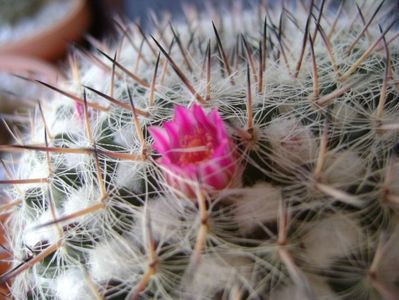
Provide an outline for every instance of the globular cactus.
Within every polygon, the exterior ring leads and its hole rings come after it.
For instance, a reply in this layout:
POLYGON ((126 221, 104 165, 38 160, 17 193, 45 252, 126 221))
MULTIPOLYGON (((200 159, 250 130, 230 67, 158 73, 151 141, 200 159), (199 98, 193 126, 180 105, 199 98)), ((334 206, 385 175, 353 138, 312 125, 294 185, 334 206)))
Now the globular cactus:
POLYGON ((14 132, 15 144, 1 146, 1 151, 8 153, 3 165, 9 178, 0 182, 6 186, 9 202, 3 206, 3 213, 9 213, 7 227, 13 268, 0 278, 11 285, 11 294, 17 299, 384 299, 399 299, 399 229, 398 224, 399 180, 398 142, 399 123, 399 44, 392 2, 354 1, 331 2, 325 1, 298 1, 290 4, 267 6, 264 2, 245 9, 237 3, 231 8, 208 7, 207 12, 200 12, 190 6, 185 6, 185 22, 172 25, 166 15, 155 17, 155 31, 145 34, 140 26, 116 21, 120 34, 119 42, 112 45, 94 41, 94 51, 81 50, 73 54, 67 79, 56 85, 45 85, 56 93, 52 99, 41 99, 25 131, 14 132))

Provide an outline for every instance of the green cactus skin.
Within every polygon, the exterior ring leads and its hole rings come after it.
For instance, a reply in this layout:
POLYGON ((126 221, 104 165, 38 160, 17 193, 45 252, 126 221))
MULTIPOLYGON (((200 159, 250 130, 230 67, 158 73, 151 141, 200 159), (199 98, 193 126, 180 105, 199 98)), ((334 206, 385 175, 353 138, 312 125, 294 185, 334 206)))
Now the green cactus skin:
POLYGON ((167 13, 158 18, 152 35, 144 35, 140 27, 117 21, 121 39, 115 45, 94 41, 93 52, 79 51, 71 55, 68 79, 48 88, 54 91, 54 99, 41 99, 24 134, 14 132, 15 144, 0 147, 8 155, 3 164, 9 178, 0 182, 6 187, 9 204, 2 210, 9 215, 7 225, 13 268, 0 279, 12 282, 11 293, 15 299, 373 299, 399 299, 399 238, 398 215, 399 193, 399 44, 389 2, 347 1, 335 8, 326 1, 298 1, 292 5, 267 7, 263 2, 246 11, 237 3, 230 8, 209 7, 203 14, 190 6, 184 6, 186 22, 170 25, 167 13), (148 128, 172 119, 175 105, 189 107, 197 102, 208 111, 217 107, 240 154, 236 163, 244 169, 238 185, 210 194, 199 188, 196 199, 189 199, 166 183, 148 128))

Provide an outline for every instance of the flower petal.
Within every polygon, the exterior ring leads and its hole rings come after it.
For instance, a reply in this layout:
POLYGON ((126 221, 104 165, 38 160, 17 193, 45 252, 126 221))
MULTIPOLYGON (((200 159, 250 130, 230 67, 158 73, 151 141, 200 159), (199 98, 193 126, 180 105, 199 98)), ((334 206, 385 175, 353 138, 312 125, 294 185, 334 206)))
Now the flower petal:
POLYGON ((180 148, 181 147, 180 142, 180 134, 179 129, 176 123, 170 121, 164 123, 164 128, 169 138, 169 151, 163 154, 169 157, 172 161, 174 161, 178 158, 175 156, 179 153, 177 153, 173 150, 180 148))
POLYGON ((182 106, 176 106, 175 111, 175 116, 174 120, 179 128, 183 134, 189 134, 193 132, 195 128, 199 127, 198 126, 197 120, 195 118, 192 112, 188 109, 182 106))
POLYGON ((200 182, 204 183, 205 184, 209 187, 218 190, 225 188, 228 184, 230 180, 229 176, 224 172, 220 170, 218 164, 212 164, 214 163, 206 165, 203 169, 202 169, 200 182))
POLYGON ((153 148, 161 155, 166 152, 170 149, 170 141, 169 136, 166 130, 160 127, 156 126, 152 126, 148 129, 154 140, 153 147, 153 148))
POLYGON ((193 108, 193 114, 197 121, 199 126, 211 132, 214 132, 216 128, 215 125, 216 124, 213 124, 205 113, 202 107, 196 104, 194 104, 192 110, 193 108))

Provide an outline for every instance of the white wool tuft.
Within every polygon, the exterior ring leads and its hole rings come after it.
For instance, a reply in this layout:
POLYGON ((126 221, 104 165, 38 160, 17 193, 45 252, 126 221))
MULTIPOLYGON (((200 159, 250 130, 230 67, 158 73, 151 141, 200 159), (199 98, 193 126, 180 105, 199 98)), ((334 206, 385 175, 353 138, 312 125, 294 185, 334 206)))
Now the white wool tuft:
POLYGON ((140 276, 140 272, 146 267, 146 259, 135 246, 132 242, 120 237, 120 238, 102 242, 93 249, 89 251, 89 260, 90 272, 92 275, 94 280, 98 282, 104 282, 112 279, 116 280, 125 281, 129 280, 134 281, 140 276))
MULTIPOLYGON (((25 155, 21 158, 20 167, 18 171, 19 175, 16 175, 15 178, 32 179, 48 178, 49 172, 47 162, 43 155, 41 156, 34 152, 30 152, 25 155)), ((35 188, 39 185, 37 184, 25 184, 18 187, 20 191, 26 191, 31 188, 35 188)))
POLYGON ((23 236, 23 243, 32 249, 36 246, 42 242, 47 242, 45 243, 53 244, 57 242, 59 238, 58 231, 56 225, 47 226, 37 229, 35 227, 42 224, 53 221, 54 219, 50 211, 48 210, 42 214, 38 219, 28 225, 29 226, 25 229, 25 233, 23 236))
MULTIPOLYGON (((90 207, 96 204, 100 203, 101 199, 100 198, 100 194, 99 190, 90 185, 86 185, 81 188, 77 190, 72 191, 68 198, 64 203, 63 210, 63 215, 69 215, 80 211, 90 207)), ((73 222, 81 221, 84 217, 93 218, 93 213, 83 216, 77 218, 73 218, 73 222)))
POLYGON ((314 137, 309 128, 302 126, 298 120, 291 118, 286 118, 280 117, 273 120, 269 126, 264 130, 268 141, 270 142, 273 152, 273 157, 275 157, 275 161, 283 167, 294 167, 291 165, 301 165, 313 160, 317 149, 317 145, 314 137))
POLYGON ((147 207, 146 206, 147 212, 142 211, 142 216, 136 224, 135 237, 140 240, 144 239, 145 231, 145 221, 142 219, 146 217, 145 213, 150 217, 151 223, 151 229, 153 238, 157 241, 183 242, 187 239, 187 235, 193 227, 198 217, 198 213, 193 202, 181 199, 176 199, 172 197, 161 197, 148 202, 147 207))
POLYGON ((329 184, 336 186, 347 186, 356 182, 362 179, 365 174, 365 162, 356 152, 349 150, 345 150, 335 153, 330 153, 327 157, 325 162, 325 166, 324 170, 322 174, 322 181, 329 184))
POLYGON ((266 183, 259 183, 249 188, 238 189, 237 193, 228 198, 228 201, 233 203, 233 219, 239 226, 241 233, 246 234, 264 222, 272 221, 277 219, 279 204, 281 200, 281 189, 270 184, 266 183))
POLYGON ((205 297, 213 298, 217 292, 227 292, 230 290, 223 290, 224 287, 228 287, 232 288, 235 286, 241 286, 244 281, 246 284, 250 284, 251 272, 253 265, 250 260, 244 257, 234 255, 230 255, 226 253, 220 253, 219 255, 213 254, 203 257, 195 272, 194 277, 188 289, 191 295, 202 295, 197 298, 199 300, 205 297))
MULTIPOLYGON (((284 300, 308 300, 309 298, 302 290, 293 284, 289 284, 277 288, 272 291, 269 299, 284 300)), ((322 279, 318 277, 313 275, 308 277, 309 282, 312 288, 312 292, 314 293, 315 299, 322 300, 337 300, 342 299, 336 295, 329 287, 327 283, 322 279)))
POLYGON ((308 233, 303 237, 303 242, 305 250, 303 254, 303 258, 315 267, 326 268, 338 257, 343 257, 351 253, 351 251, 356 250, 361 245, 361 241, 364 240, 364 236, 362 232, 362 228, 352 219, 348 216, 340 215, 335 215, 309 224, 308 233))
POLYGON ((55 288, 55 292, 58 300, 79 300, 83 299, 88 300, 93 299, 97 299, 93 293, 90 289, 88 285, 88 279, 84 275, 80 269, 73 268, 66 271, 62 274, 56 278, 55 288))
POLYGON ((118 186, 123 187, 136 192, 137 193, 142 193, 144 188, 144 179, 142 176, 138 176, 139 172, 143 171, 145 166, 143 163, 134 161, 121 161, 117 163, 115 175, 113 179, 115 181, 115 185, 118 186))
POLYGON ((139 148, 140 146, 139 140, 138 140, 135 126, 131 125, 119 129, 117 128, 113 135, 114 141, 117 145, 121 145, 125 148, 129 149, 134 147, 139 148))

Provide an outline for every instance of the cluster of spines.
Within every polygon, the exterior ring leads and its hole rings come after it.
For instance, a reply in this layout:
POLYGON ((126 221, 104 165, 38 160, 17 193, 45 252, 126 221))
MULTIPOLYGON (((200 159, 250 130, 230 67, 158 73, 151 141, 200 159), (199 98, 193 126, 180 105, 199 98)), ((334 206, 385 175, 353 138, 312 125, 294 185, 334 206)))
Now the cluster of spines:
POLYGON ((153 37, 147 36, 137 23, 130 27, 116 20, 122 39, 111 55, 107 46, 92 40, 99 56, 85 50, 80 51, 93 67, 71 56, 72 83, 57 87, 38 81, 63 97, 50 106, 42 101, 33 120, 35 128, 29 145, 14 131, 18 144, 0 146, 2 152, 24 152, 16 174, 3 162, 8 178, 0 183, 14 186, 11 201, 3 207, 4 213, 12 211, 9 223, 14 267, 2 277, 3 282, 15 278, 13 289, 16 297, 76 299, 84 297, 98 298, 120 296, 136 299, 141 296, 160 298, 186 297, 239 299, 286 298, 296 292, 304 297, 379 298, 394 299, 397 286, 397 273, 389 278, 379 270, 396 264, 394 239, 397 234, 398 164, 395 149, 398 138, 397 33, 391 34, 394 21, 375 31, 375 18, 386 12, 383 1, 366 14, 356 5, 356 14, 348 28, 342 28, 347 10, 343 1, 330 20, 325 0, 317 4, 313 0, 306 9, 298 2, 301 17, 295 17, 288 7, 270 12, 261 4, 257 10, 267 17, 249 20, 242 11, 230 19, 237 32, 241 21, 244 33, 230 32, 223 17, 214 18, 216 22, 204 25, 196 11, 186 6, 187 27, 155 25, 158 31, 153 37), (171 118, 174 104, 190 105, 194 101, 204 106, 218 108, 236 141, 241 158, 236 162, 245 166, 241 188, 228 189, 217 195, 209 195, 198 187, 196 200, 181 199, 179 191, 162 187, 163 177, 157 166, 147 129, 171 118), (337 252, 328 248, 330 230, 337 230, 337 252), (326 248, 321 248, 314 240, 325 237, 326 248), (76 284, 74 291, 67 288, 71 282, 76 284), (348 223, 348 228, 339 228, 340 223, 348 223), (207 29, 214 32, 211 40, 208 36, 207 29))

